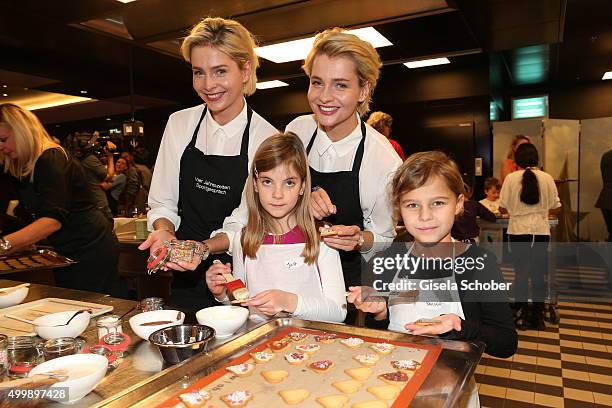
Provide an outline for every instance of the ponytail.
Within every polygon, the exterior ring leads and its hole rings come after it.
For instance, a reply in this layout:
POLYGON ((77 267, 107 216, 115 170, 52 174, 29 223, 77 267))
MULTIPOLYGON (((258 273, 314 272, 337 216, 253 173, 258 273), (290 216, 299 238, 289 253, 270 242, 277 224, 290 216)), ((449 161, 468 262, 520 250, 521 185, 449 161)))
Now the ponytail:
POLYGON ((524 143, 519 145, 515 153, 515 161, 517 165, 525 170, 522 177, 522 187, 520 195, 520 201, 528 205, 536 205, 540 200, 540 190, 537 178, 531 168, 538 166, 539 159, 537 150, 533 144, 529 143, 524 143))
POLYGON ((520 196, 520 200, 524 203, 528 205, 536 205, 539 201, 540 191, 538 181, 536 175, 530 168, 526 168, 524 172, 522 178, 522 187, 520 196))

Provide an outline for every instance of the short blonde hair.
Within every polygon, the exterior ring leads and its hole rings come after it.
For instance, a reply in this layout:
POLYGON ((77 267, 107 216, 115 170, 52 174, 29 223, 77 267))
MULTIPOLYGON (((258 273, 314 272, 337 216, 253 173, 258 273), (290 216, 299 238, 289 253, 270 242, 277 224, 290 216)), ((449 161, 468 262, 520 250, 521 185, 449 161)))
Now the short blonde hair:
POLYGON ((6 103, 8 104, 0 104, 0 126, 7 126, 13 134, 17 156, 17 159, 12 159, 8 156, 0 153, 0 164, 6 173, 11 174, 14 178, 22 179, 29 175, 32 180, 35 163, 44 151, 50 148, 57 148, 66 154, 63 148, 57 144, 47 132, 37 117, 26 109, 14 104, 6 103))
POLYGON ((366 99, 358 105, 357 109, 358 113, 362 116, 368 112, 369 108, 376 85, 380 75, 380 70, 382 63, 379 55, 376 50, 369 42, 362 40, 355 35, 345 32, 344 29, 336 27, 324 31, 316 36, 315 41, 311 50, 306 58, 302 67, 306 74, 310 77, 315 58, 320 54, 324 54, 330 57, 342 56, 346 56, 353 60, 355 64, 360 86, 362 87, 369 83, 370 87, 369 93, 366 99))
POLYGON ((259 66, 259 59, 255 52, 256 42, 252 34, 242 25, 238 21, 216 17, 209 17, 204 19, 192 28, 189 34, 183 41, 181 45, 181 52, 183 57, 187 62, 191 62, 191 55, 193 47, 204 46, 212 46, 225 53, 237 63, 240 69, 243 69, 246 63, 250 61, 251 67, 251 75, 248 81, 244 84, 243 91, 243 95, 251 95, 255 92, 257 80, 256 71, 259 66))
POLYGON ((375 129, 382 134, 384 129, 383 128, 384 126, 391 127, 393 122, 392 116, 388 114, 381 111, 378 111, 371 113, 367 121, 367 123, 375 129))

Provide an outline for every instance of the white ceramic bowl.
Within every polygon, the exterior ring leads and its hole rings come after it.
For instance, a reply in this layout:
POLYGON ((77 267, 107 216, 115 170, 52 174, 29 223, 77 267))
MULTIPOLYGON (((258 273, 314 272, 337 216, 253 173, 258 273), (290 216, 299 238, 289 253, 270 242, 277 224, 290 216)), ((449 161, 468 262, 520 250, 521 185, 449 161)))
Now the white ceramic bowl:
POLYGON ((245 322, 249 316, 249 312, 248 308, 227 305, 229 306, 216 306, 202 309, 196 313, 196 318, 199 324, 209 326, 215 329, 217 338, 223 338, 228 337, 235 333, 245 322))
POLYGON ((73 403, 81 399, 93 390, 96 386, 105 376, 108 364, 108 360, 103 356, 92 354, 76 354, 53 359, 45 362, 32 369, 29 374, 30 377, 36 374, 59 370, 65 370, 68 376, 67 380, 58 382, 51 386, 53 388, 68 387, 68 401, 59 401, 63 403, 73 403))
POLYGON ((38 318, 33 321, 34 329, 37 335, 47 340, 62 337, 77 337, 87 328, 90 322, 91 314, 88 312, 84 312, 79 314, 67 325, 56 327, 51 327, 64 324, 79 310, 74 310, 72 311, 68 311, 49 314, 38 318))
POLYGON ((27 295, 29 291, 29 287, 22 287, 12 292, 5 294, 0 291, 0 308, 4 308, 9 307, 16 305, 20 303, 24 300, 27 295))
POLYGON ((158 310, 156 311, 151 311, 138 314, 129 319, 129 323, 133 331, 141 338, 146 341, 148 341, 150 335, 157 330, 175 325, 182 324, 185 318, 185 314, 180 311, 180 319, 177 320, 178 310, 158 310), (142 323, 155 322, 157 321, 170 321, 173 323, 149 326, 141 326, 142 323))

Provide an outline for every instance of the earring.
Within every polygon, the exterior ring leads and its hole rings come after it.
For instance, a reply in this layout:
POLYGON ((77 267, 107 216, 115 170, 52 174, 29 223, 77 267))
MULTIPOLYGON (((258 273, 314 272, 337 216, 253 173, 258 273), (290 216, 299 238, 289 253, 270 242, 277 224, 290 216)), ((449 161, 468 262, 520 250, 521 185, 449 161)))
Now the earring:
POLYGON ((304 194, 304 190, 302 189, 299 194, 302 195, 304 194))

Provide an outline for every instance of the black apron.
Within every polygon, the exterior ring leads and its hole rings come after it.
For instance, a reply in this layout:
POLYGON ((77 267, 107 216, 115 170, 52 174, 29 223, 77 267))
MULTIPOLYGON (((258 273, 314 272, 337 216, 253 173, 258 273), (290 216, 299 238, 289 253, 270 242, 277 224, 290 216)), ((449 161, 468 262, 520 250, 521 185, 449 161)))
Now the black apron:
MULTIPOLYGON (((181 224, 176 234, 178 239, 185 239, 203 241, 209 238, 212 231, 220 228, 224 220, 240 204, 242 192, 248 175, 248 159, 249 131, 252 114, 251 108, 247 106, 247 123, 242 137, 240 154, 236 156, 207 155, 195 147, 199 130, 207 111, 205 106, 191 139, 182 155, 180 161, 178 213, 181 218, 181 224)), ((204 281, 204 274, 214 259, 221 259, 224 263, 232 261, 227 255, 216 255, 210 257, 194 271, 174 272, 172 300, 174 305, 195 310, 211 305, 214 300, 204 281)))
MULTIPOLYGON (((337 209, 337 213, 329 216, 326 220, 335 225, 355 225, 364 230, 363 213, 360 198, 359 175, 360 168, 363 157, 366 132, 365 123, 361 120, 361 129, 362 137, 357 150, 351 170, 325 173, 317 171, 310 167, 313 186, 319 186, 324 189, 337 209)), ((350 286, 356 286, 361 284, 361 255, 358 250, 352 251, 339 251, 341 260, 346 288, 350 286)), ((317 133, 316 128, 306 149, 308 155, 314 143, 317 133)))

